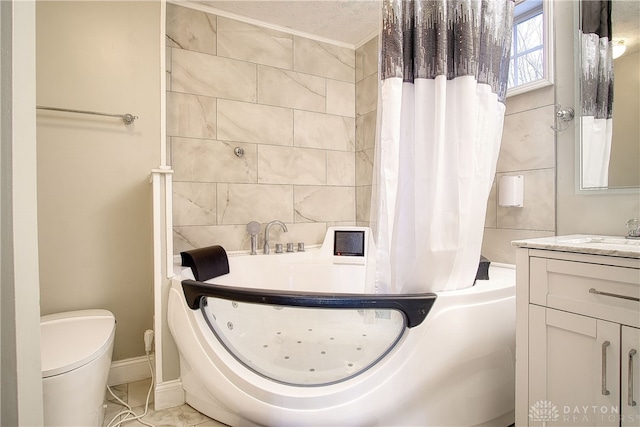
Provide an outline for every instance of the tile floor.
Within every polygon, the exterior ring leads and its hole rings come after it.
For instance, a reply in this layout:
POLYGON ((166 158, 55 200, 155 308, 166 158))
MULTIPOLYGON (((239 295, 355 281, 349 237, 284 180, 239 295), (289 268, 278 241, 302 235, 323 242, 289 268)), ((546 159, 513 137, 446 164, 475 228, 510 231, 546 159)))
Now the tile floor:
MULTIPOLYGON (((226 425, 211 419, 187 405, 155 411, 153 403, 153 391, 150 397, 150 402, 147 414, 141 420, 157 427, 226 427, 226 425)), ((146 398, 151 380, 147 379, 126 384, 118 385, 111 388, 118 398, 129 404, 136 414, 140 414, 144 413, 146 398)), ((127 408, 123 406, 107 391, 106 395, 107 405, 105 419, 102 426, 107 427, 115 415, 127 408)), ((136 421, 132 420, 121 424, 123 426, 142 426, 136 421)), ((116 420, 112 424, 116 424, 116 420)))
MULTIPOLYGON (((149 423, 157 427, 229 427, 206 416, 185 404, 181 406, 158 411, 155 411, 152 403, 153 397, 153 392, 150 398, 151 402, 149 405, 148 413, 141 419, 145 422, 149 423)), ((113 392, 121 399, 130 405, 136 414, 142 414, 144 410, 146 398, 150 383, 150 379, 139 381, 112 387, 113 392)), ((103 426, 106 427, 115 415, 126 408, 120 404, 107 391, 107 409, 103 426)), ((124 426, 142 426, 136 421, 132 420, 121 424, 124 426)), ((508 427, 514 427, 514 424, 508 427)))

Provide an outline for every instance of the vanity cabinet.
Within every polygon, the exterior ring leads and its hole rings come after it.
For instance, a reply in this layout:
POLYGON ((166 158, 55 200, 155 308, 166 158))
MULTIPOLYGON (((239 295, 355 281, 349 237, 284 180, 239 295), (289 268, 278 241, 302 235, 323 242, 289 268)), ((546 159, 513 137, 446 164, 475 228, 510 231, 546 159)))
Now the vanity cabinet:
POLYGON ((538 242, 543 239, 513 242, 517 247, 517 267, 516 382, 516 426, 640 426, 640 253, 626 253, 622 256, 607 254, 599 247, 591 253, 581 253, 578 249, 538 242))

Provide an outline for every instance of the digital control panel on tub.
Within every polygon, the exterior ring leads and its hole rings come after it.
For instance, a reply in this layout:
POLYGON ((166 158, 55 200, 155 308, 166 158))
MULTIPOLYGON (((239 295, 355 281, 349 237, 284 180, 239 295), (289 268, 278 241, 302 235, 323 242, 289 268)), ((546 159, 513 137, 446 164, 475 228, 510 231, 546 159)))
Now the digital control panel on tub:
POLYGON ((334 230, 334 256, 349 256, 364 257, 365 251, 365 232, 361 230, 334 230))

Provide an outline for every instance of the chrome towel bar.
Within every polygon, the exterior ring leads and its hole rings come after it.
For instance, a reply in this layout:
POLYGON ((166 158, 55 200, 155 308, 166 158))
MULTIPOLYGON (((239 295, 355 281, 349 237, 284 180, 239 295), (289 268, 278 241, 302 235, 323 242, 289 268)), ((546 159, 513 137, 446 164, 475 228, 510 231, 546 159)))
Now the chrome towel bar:
POLYGON ((71 109, 51 107, 41 106, 36 106, 37 109, 44 110, 75 113, 82 114, 86 114, 104 116, 121 118, 125 125, 129 125, 133 123, 139 117, 128 113, 124 114, 116 114, 100 112, 96 112, 92 111, 71 109))

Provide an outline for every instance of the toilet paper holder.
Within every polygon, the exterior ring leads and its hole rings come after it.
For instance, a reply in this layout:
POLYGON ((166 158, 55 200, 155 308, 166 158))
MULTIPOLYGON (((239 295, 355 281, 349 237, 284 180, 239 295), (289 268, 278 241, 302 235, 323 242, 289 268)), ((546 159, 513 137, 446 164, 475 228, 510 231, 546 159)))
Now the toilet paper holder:
POLYGON ((498 204, 502 207, 523 207, 523 203, 524 175, 504 175, 500 177, 498 185, 498 204))

